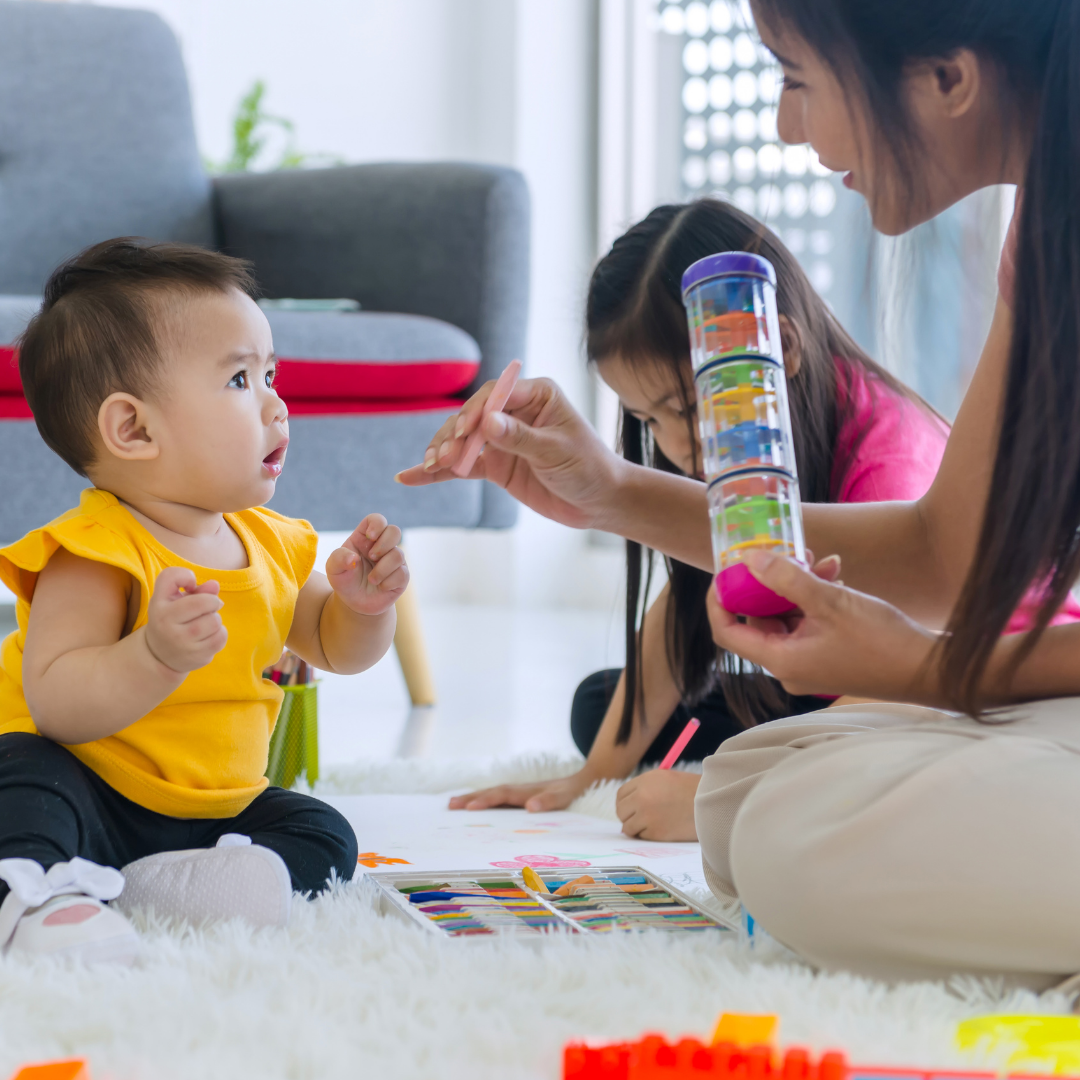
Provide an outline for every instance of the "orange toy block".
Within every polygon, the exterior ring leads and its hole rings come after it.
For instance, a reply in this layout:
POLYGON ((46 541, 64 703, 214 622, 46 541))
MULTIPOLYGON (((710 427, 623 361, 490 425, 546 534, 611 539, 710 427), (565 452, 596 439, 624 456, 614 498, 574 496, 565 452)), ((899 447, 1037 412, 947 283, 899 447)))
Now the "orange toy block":
POLYGON ((730 1043, 738 1047, 765 1046, 776 1047, 778 1028, 778 1016, 771 1014, 744 1014, 722 1013, 712 1037, 712 1044, 730 1043))
POLYGON ((90 1074, 86 1061, 82 1059, 70 1059, 24 1066, 15 1074, 12 1080, 90 1080, 90 1074))

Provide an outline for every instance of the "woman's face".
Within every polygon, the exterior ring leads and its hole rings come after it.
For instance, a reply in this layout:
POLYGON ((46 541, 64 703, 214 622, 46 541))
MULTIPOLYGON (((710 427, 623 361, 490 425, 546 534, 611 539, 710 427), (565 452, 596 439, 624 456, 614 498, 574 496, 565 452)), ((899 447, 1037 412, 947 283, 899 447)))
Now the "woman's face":
POLYGON ((786 144, 810 143, 825 167, 842 174, 843 184, 866 198, 876 229, 887 235, 897 235, 927 220, 970 193, 991 183, 1016 182, 1017 165, 1008 155, 992 85, 994 72, 967 50, 959 50, 947 58, 913 66, 902 82, 903 101, 921 147, 914 162, 919 174, 906 178, 890 152, 875 138, 873 121, 855 94, 847 94, 831 68, 803 39, 757 19, 761 39, 783 68, 784 80, 778 111, 778 134, 786 144))
MULTIPOLYGON (((649 427, 656 445, 667 459, 687 475, 702 478, 700 448, 694 407, 687 411, 677 377, 661 359, 654 364, 628 362, 616 355, 603 358, 596 364, 601 378, 618 396, 624 409, 649 427)), ((686 368, 689 376, 690 362, 687 356, 686 368)))

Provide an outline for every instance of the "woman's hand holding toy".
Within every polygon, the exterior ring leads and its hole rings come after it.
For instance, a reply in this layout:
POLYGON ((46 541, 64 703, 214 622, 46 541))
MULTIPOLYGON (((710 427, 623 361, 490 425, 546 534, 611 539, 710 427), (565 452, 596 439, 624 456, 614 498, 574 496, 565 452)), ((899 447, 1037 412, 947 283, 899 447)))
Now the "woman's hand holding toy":
POLYGON ((923 704, 941 703, 931 661, 938 635, 914 622, 892 605, 845 587, 838 581, 839 561, 833 557, 820 561, 811 573, 794 561, 765 552, 751 552, 746 557, 747 566, 758 580, 797 605, 797 610, 779 618, 742 621, 720 606, 715 589, 709 589, 707 607, 714 640, 718 645, 767 669, 793 694, 830 694, 840 689, 849 694, 923 704))

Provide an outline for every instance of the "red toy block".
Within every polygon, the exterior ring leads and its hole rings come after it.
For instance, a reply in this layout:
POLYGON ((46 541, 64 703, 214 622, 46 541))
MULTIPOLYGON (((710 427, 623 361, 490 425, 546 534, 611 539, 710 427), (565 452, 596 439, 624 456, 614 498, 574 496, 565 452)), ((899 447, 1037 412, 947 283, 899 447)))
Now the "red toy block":
POLYGON ((630 1044, 615 1044, 598 1048, 589 1047, 583 1044, 568 1044, 564 1050, 564 1080, 627 1080, 627 1074, 630 1051, 630 1044))
MULTIPOLYGON (((570 1043, 564 1050, 564 1080, 1001 1080, 993 1072, 957 1070, 913 1069, 856 1065, 849 1066, 843 1052, 825 1052, 816 1063, 807 1048, 790 1047, 780 1059, 771 1045, 741 1046, 730 1040, 707 1045, 691 1037, 672 1044, 659 1034, 649 1034, 637 1042, 595 1048, 570 1043)), ((31 1073, 25 1070, 14 1080, 90 1080, 84 1073, 31 1073)), ((1012 1073, 1005 1080, 1080 1080, 1076 1077, 1049 1076, 1012 1073)))
POLYGON ((685 1077, 705 1078, 720 1075, 715 1071, 716 1061, 711 1048, 706 1046, 696 1039, 685 1038, 676 1044, 669 1044, 660 1035, 649 1035, 637 1044, 631 1044, 627 1080, 673 1080, 685 1077))
POLYGON ((820 1060, 817 1071, 819 1080, 849 1080, 847 1063, 845 1055, 838 1051, 830 1051, 823 1054, 820 1060))
POLYGON ((11 1080, 91 1080, 86 1061, 82 1059, 69 1059, 61 1061, 56 1061, 34 1065, 23 1066, 14 1076, 11 1080))

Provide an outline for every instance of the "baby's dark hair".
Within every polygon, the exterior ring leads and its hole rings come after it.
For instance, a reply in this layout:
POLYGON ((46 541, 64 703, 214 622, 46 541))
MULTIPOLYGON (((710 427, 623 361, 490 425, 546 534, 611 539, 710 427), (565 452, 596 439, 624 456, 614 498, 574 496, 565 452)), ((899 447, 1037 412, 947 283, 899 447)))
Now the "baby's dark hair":
POLYGON ((151 396, 160 386, 163 310, 160 300, 166 294, 224 293, 233 288, 253 297, 256 285, 248 262, 191 245, 153 242, 130 236, 95 244, 59 266, 46 282, 43 304, 19 340, 19 368, 24 392, 44 442, 83 477, 94 462, 98 409, 110 393, 127 392, 139 397, 151 396))

